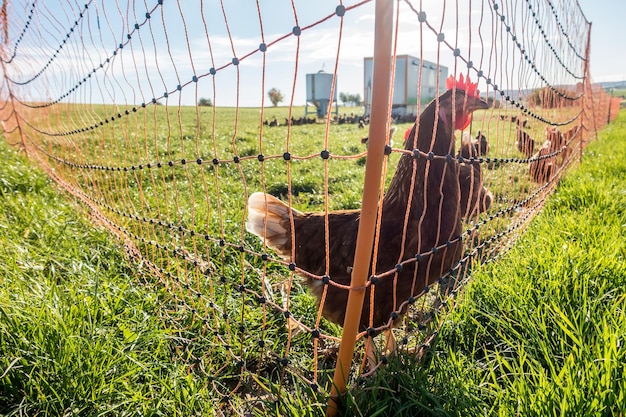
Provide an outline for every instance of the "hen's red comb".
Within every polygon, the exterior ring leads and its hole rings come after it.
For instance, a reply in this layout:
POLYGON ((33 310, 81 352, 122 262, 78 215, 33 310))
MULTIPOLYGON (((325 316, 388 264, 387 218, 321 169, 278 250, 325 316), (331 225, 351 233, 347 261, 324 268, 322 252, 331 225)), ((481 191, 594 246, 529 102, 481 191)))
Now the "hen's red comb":
POLYGON ((479 97, 479 92, 477 89, 477 83, 472 83, 469 76, 469 74, 465 80, 463 73, 459 74, 458 81, 451 75, 447 78, 446 83, 446 87, 448 90, 454 88, 455 85, 457 89, 463 89, 468 96, 472 96, 479 97))

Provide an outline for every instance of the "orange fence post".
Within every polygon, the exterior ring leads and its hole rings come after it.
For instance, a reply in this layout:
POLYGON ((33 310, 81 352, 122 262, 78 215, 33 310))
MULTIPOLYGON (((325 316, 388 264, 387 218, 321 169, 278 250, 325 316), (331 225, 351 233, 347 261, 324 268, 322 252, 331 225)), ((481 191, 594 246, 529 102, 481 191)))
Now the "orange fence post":
POLYGON ((369 142, 365 173, 362 206, 355 253, 355 262, 352 273, 350 290, 347 304, 342 336, 326 415, 330 417, 336 415, 341 395, 345 393, 347 380, 349 376, 365 294, 365 284, 368 277, 375 231, 380 187, 381 182, 385 140, 388 133, 387 124, 389 116, 389 108, 388 104, 390 95, 392 52, 393 18, 393 0, 375 0, 375 30, 371 109, 370 111, 369 142))
POLYGON ((583 93, 584 95, 581 107, 583 111, 581 121, 579 155, 579 162, 582 162, 583 149, 586 145, 584 134, 585 132, 584 127, 585 118, 588 117, 586 112, 588 100, 591 100, 591 107, 595 137, 597 141, 597 126, 596 121, 594 100, 589 67, 591 34, 592 24, 591 22, 587 22, 587 42, 585 50, 585 58, 583 72, 583 93))

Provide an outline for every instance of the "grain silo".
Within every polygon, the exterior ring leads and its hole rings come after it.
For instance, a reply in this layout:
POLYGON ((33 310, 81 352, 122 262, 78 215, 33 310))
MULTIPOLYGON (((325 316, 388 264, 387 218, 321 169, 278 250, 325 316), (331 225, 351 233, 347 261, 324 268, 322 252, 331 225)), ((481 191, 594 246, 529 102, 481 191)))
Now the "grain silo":
POLYGON ((310 74, 306 74, 306 97, 305 114, 309 115, 309 105, 313 105, 316 109, 315 114, 316 112, 317 117, 324 118, 327 114, 329 103, 333 101, 336 114, 338 114, 337 95, 337 86, 335 85, 334 95, 331 100, 331 94, 333 79, 333 74, 324 72, 322 69, 316 73, 310 74))
MULTIPOLYGON (((417 114, 418 92, 418 85, 420 66, 422 67, 421 88, 421 97, 419 97, 422 103, 426 103, 445 91, 445 82, 448 75, 448 68, 410 55, 397 55, 396 61, 392 108, 392 115, 417 114), (437 77, 439 80, 439 88, 437 92, 437 77)), ((367 56, 364 60, 364 100, 366 107, 366 114, 369 114, 371 107, 371 94, 373 67, 373 58, 367 56)))

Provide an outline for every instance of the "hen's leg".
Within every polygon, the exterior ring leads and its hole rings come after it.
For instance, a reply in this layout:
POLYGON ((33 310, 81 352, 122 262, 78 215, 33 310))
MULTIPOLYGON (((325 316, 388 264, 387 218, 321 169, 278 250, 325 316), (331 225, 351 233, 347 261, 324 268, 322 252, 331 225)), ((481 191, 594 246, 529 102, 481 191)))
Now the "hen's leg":
MULTIPOLYGON (((376 347, 374 342, 374 338, 368 337, 365 342, 366 358, 366 364, 368 369, 372 371, 378 367, 380 361, 376 354, 376 347)), ((391 329, 387 329, 389 330, 385 330, 385 338, 386 342, 384 350, 382 351, 384 355, 388 355, 394 353, 397 348, 395 337, 391 329)))
POLYGON ((392 329, 389 329, 385 330, 386 343, 384 351, 386 355, 388 355, 395 352, 397 348, 397 344, 392 329))
POLYGON ((375 344, 372 337, 367 337, 365 344, 367 369, 371 371, 371 370, 375 369, 378 364, 378 360, 375 353, 375 344))

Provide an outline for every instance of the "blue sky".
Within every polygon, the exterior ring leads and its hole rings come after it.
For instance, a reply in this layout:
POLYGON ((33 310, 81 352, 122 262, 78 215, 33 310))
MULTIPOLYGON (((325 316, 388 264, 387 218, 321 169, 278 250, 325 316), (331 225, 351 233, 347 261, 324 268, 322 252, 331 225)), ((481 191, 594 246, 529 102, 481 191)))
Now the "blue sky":
POLYGON ((617 81, 626 80, 626 0, 579 0, 580 5, 588 20, 592 22, 591 39, 591 75, 595 82, 608 81, 617 81))
MULTIPOLYGON (((303 32, 299 37, 288 36, 269 47, 264 55, 257 50, 261 42, 269 43, 289 34, 296 23, 303 28, 334 12, 338 1, 283 0, 259 1, 259 10, 254 0, 165 1, 162 7, 154 0, 119 6, 108 0, 93 0, 83 18, 78 19, 84 4, 66 0, 37 1, 33 22, 19 47, 16 59, 7 71, 16 82, 28 79, 45 67, 43 75, 24 87, 14 86, 15 91, 28 100, 54 100, 67 95, 62 101, 83 102, 114 102, 123 106, 145 102, 169 92, 168 104, 194 104, 199 97, 213 98, 217 105, 260 106, 270 88, 277 87, 285 97, 283 104, 305 104, 305 75, 322 69, 332 73, 339 54, 337 91, 363 94, 363 58, 373 54, 374 1, 345 12, 342 31, 337 15, 303 32), (51 64, 46 64, 77 19, 80 36, 71 33, 66 44, 51 64), (234 56, 241 58, 238 68, 230 64, 234 56), (125 42, 124 48, 111 55, 120 42, 125 42), (147 10, 154 10, 148 21, 144 16, 147 10), (215 84, 209 70, 216 67, 215 84), (189 83, 194 74, 199 77, 198 83, 189 83), (93 76, 81 82, 94 69, 93 76), (67 91, 77 85, 75 92, 67 91)), ((423 0, 422 5, 430 24, 445 35, 445 40, 459 47, 462 57, 472 61, 503 88, 511 89, 543 86, 542 82, 529 68, 519 64, 520 56, 502 31, 502 24, 494 18, 491 2, 460 2, 458 11, 455 2, 423 0), (495 46, 509 41, 507 48, 492 49, 494 27, 500 30, 495 46), (511 56, 497 55, 507 49, 511 56)), ((625 0, 580 0, 580 5, 592 27, 591 73, 594 81, 626 80, 626 32, 621 25, 626 12, 625 0)), ((403 2, 394 2, 400 9, 397 53, 412 55, 447 66, 450 73, 465 71, 465 62, 454 59, 451 51, 437 42, 436 34, 426 28, 422 33, 415 13, 403 2)), ((554 85, 577 82, 561 70, 536 33, 522 28, 534 27, 526 15, 505 18, 544 73, 556 75, 549 81, 554 85)), ((27 20, 32 0, 10 2, 15 18, 10 21, 10 38, 15 41, 27 20)), ((583 21, 564 21, 574 40, 584 30, 583 21)), ((581 62, 566 48, 563 59, 576 70, 581 62)), ((572 0, 552 0, 555 5, 571 6, 572 0)), ((507 11, 506 1, 499 11, 505 16, 507 11)), ((357 4, 358 0, 347 0, 343 5, 357 4)), ((483 92, 486 87, 483 80, 479 86, 483 92)))

